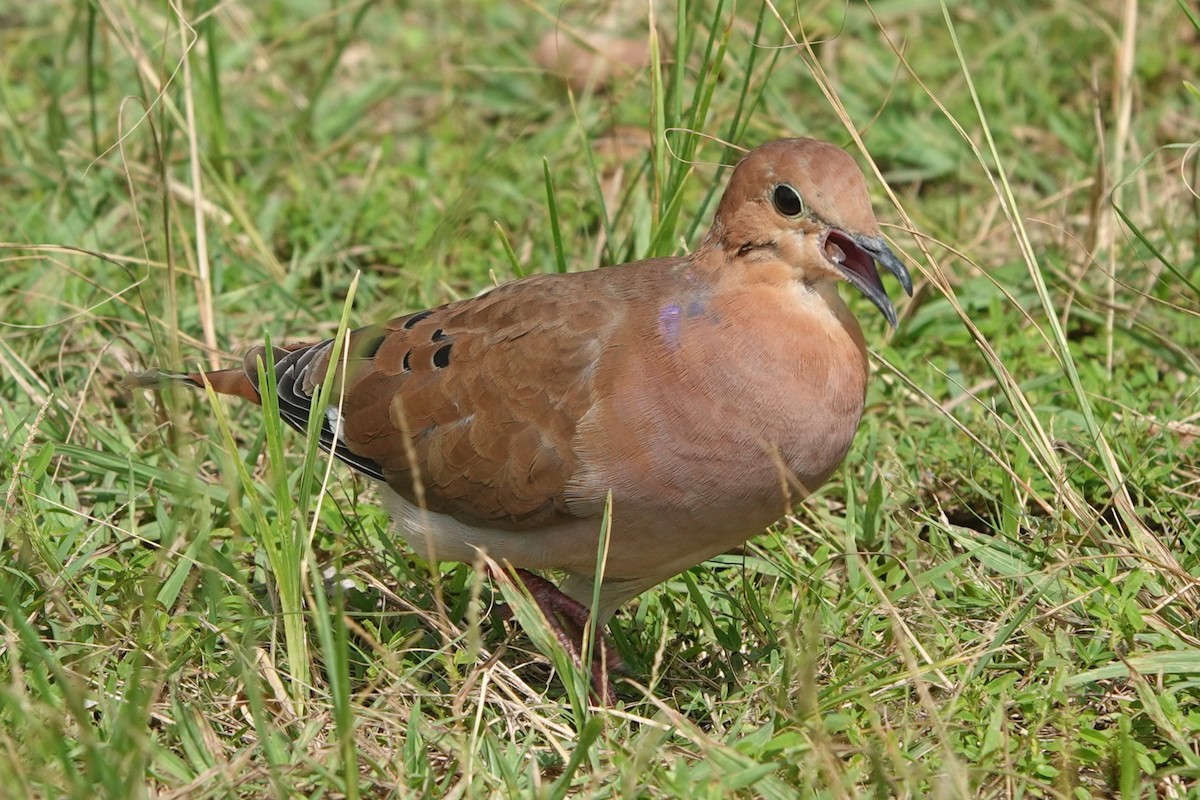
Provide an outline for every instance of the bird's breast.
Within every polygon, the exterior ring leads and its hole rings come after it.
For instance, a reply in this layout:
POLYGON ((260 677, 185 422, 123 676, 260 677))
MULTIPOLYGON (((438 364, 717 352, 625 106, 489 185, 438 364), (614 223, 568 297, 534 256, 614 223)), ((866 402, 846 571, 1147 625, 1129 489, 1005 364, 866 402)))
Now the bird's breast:
POLYGON ((577 432, 585 466, 578 482, 596 490, 613 489, 615 531, 621 527, 620 508, 638 509, 632 527, 698 537, 698 547, 730 547, 763 529, 827 479, 847 453, 863 410, 867 364, 860 331, 851 316, 839 316, 836 308, 822 314, 792 303, 783 292, 748 292, 714 299, 694 296, 663 299, 652 317, 623 348, 614 349, 597 380, 604 384, 603 398, 577 432))

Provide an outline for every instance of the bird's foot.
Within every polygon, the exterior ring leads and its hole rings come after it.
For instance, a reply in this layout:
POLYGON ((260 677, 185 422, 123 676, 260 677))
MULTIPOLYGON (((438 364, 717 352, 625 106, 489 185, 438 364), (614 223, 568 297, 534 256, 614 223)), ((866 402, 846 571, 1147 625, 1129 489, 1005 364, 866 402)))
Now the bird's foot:
MULTIPOLYGON (((590 612, 588 608, 565 594, 549 581, 524 569, 518 569, 514 572, 545 617, 552 632, 577 665, 581 665, 586 642, 586 633, 590 612)), ((592 690, 603 705, 615 705, 617 697, 608 676, 624 671, 624 665, 605 632, 599 629, 595 637, 595 646, 590 665, 592 690)), ((504 618, 511 618, 512 611, 506 608, 501 611, 504 618)))

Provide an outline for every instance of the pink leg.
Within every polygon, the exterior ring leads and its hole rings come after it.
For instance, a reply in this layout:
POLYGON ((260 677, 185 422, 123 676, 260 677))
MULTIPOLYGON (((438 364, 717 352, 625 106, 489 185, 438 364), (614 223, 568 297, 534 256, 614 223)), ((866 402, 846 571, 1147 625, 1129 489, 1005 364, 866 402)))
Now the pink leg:
MULTIPOLYGON (((524 569, 516 569, 516 574, 547 620, 552 631, 577 664, 581 664, 586 626, 590 616, 588 608, 563 593, 551 582, 524 569)), ((592 656, 591 670, 593 691, 602 703, 612 706, 616 701, 616 696, 608 679, 609 674, 623 669, 623 665, 603 630, 597 632, 595 639, 596 651, 592 656)))

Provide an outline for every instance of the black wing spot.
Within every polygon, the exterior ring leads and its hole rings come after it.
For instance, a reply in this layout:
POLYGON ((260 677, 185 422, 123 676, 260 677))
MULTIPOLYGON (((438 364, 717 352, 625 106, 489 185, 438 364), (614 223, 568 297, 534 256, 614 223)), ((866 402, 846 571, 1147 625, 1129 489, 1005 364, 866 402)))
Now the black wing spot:
POLYGON ((433 356, 433 363, 435 368, 444 368, 448 366, 450 362, 450 355, 452 343, 445 345, 435 352, 433 356))
POLYGON ((445 334, 441 328, 439 328, 432 333, 431 341, 439 341, 445 338, 445 334))
POLYGON ((408 351, 403 355, 402 366, 403 371, 407 372, 411 371, 410 361, 411 351, 408 351))
POLYGON ((427 310, 415 314, 405 321, 402 327, 405 329, 410 329, 423 320, 430 316, 434 312, 431 310, 427 310))

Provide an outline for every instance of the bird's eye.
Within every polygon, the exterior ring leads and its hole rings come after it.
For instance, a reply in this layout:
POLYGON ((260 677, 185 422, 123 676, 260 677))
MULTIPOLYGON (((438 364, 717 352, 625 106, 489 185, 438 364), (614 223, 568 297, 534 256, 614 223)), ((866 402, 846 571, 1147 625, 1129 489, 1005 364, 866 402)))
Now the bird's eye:
POLYGON ((777 210, 786 217, 796 217, 804 212, 804 204, 798 192, 788 184, 781 184, 775 187, 773 195, 773 201, 777 210))

